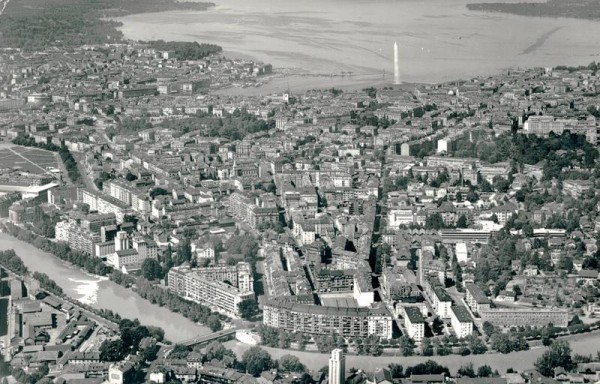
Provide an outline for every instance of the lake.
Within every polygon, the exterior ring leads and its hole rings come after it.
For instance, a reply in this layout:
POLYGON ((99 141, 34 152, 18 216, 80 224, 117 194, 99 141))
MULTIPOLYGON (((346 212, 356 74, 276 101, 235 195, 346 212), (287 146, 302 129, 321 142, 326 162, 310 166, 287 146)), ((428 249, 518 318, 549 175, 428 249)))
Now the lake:
POLYGON ((85 273, 78 268, 70 265, 50 254, 42 251, 29 244, 14 238, 4 233, 0 233, 0 250, 14 249, 17 254, 32 273, 36 271, 45 273, 61 287, 67 296, 98 309, 107 309, 119 314, 123 318, 133 319, 138 318, 142 324, 161 327, 165 332, 166 339, 176 342, 211 333, 210 329, 195 323, 176 313, 172 312, 165 308, 153 304, 142 298, 136 293, 113 282, 104 277, 93 276, 85 273))
MULTIPOLYGON (((297 90, 335 85, 357 87, 366 84, 391 83, 393 68, 393 42, 398 41, 401 60, 401 77, 404 82, 440 82, 479 75, 494 74, 508 68, 565 65, 582 65, 598 59, 600 48, 598 40, 590 37, 600 34, 600 22, 560 18, 531 18, 497 13, 491 14, 468 11, 466 7, 469 0, 306 0, 302 1, 280 0, 214 0, 217 6, 205 12, 169 12, 133 15, 117 19, 125 24, 121 29, 128 38, 147 40, 157 39, 206 42, 221 45, 227 55, 234 57, 253 57, 258 60, 271 63, 277 68, 297 69, 308 77, 289 76, 277 83, 282 90, 289 86, 297 90)), ((246 93, 251 91, 240 89, 233 93, 246 93)))

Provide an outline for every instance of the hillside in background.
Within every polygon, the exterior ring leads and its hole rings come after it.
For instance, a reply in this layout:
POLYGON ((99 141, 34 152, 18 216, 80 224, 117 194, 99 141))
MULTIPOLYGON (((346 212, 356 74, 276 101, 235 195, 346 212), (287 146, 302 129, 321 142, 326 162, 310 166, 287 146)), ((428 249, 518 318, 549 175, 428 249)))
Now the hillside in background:
POLYGON ((205 10, 214 4, 209 3, 181 2, 174 0, 54 0, 50 2, 38 0, 13 0, 7 4, 3 13, 0 17, 0 47, 21 48, 28 51, 39 50, 52 46, 65 47, 73 47, 85 44, 99 44, 119 42, 123 37, 121 32, 116 29, 121 24, 104 18, 140 13, 157 12, 173 10, 205 10))
POLYGON ((600 0, 571 0, 567 1, 559 0, 548 0, 547 2, 541 3, 475 3, 466 5, 468 9, 476 11, 499 12, 514 14, 523 16, 544 17, 559 17, 600 20, 600 0))

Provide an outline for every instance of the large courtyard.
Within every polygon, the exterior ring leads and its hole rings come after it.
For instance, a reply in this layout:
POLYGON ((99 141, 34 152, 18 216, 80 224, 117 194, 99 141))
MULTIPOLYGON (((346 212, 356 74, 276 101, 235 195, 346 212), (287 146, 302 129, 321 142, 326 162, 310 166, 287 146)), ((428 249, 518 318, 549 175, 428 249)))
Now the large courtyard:
POLYGON ((0 148, 0 169, 17 169, 26 172, 37 174, 42 174, 48 172, 50 168, 56 168, 58 165, 56 155, 52 152, 36 148, 25 147, 13 145, 2 145, 0 148))

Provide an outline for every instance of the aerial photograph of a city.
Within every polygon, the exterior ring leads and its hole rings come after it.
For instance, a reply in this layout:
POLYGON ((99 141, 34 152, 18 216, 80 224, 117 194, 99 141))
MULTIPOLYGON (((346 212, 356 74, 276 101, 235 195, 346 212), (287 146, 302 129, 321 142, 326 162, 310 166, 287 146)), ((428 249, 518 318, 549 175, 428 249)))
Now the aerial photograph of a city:
POLYGON ((600 0, 0 0, 0 384, 600 384, 600 0))

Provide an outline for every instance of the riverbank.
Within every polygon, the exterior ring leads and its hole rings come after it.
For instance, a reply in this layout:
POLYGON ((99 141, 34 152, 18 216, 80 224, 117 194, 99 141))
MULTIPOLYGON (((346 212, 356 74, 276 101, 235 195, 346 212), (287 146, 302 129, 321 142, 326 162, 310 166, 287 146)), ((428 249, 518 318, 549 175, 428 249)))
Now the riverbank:
MULTIPOLYGON (((384 367, 392 363, 400 364, 404 366, 412 366, 428 360, 433 360, 447 367, 454 373, 462 366, 472 362, 475 367, 486 364, 502 373, 511 367, 515 370, 523 370, 532 369, 536 360, 542 355, 546 348, 538 347, 527 351, 514 352, 509 354, 491 353, 465 356, 455 355, 426 357, 422 356, 391 356, 385 355, 381 356, 351 355, 346 355, 346 367, 372 371, 374 367, 384 367)), ((327 354, 288 350, 261 346, 265 350, 270 353, 274 359, 278 359, 285 355, 290 354, 296 355, 307 368, 317 370, 326 365, 329 358, 327 354)), ((585 355, 594 354, 600 350, 600 331, 595 333, 578 335, 561 339, 568 340, 574 353, 585 355)), ((232 349, 240 359, 244 352, 253 347, 236 341, 226 342, 225 346, 232 349)))
POLYGON ((211 333, 210 329, 193 322, 179 314, 149 302, 141 297, 136 293, 107 279, 87 274, 75 267, 66 263, 49 253, 41 251, 32 245, 12 237, 5 233, 0 233, 0 250, 14 249, 30 272, 41 272, 46 274, 60 286, 68 297, 99 310, 106 309, 118 314, 123 318, 139 319, 142 324, 154 326, 164 329, 166 338, 174 343, 211 333))

